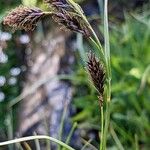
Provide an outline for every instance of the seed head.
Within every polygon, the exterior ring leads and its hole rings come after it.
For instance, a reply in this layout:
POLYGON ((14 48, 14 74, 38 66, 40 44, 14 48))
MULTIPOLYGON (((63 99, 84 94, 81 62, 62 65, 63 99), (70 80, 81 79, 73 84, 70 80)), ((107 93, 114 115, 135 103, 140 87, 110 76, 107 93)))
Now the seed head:
POLYGON ((37 23, 41 18, 41 17, 45 15, 39 8, 29 8, 25 6, 20 6, 16 8, 11 11, 4 19, 3 24, 6 25, 7 25, 14 28, 15 29, 21 29, 21 30, 23 29, 27 31, 30 30, 34 30, 35 26, 36 28, 37 23))
POLYGON ((69 3, 65 0, 45 0, 43 1, 50 5, 49 6, 51 11, 49 12, 44 12, 38 8, 31 8, 24 6, 22 6, 18 7, 10 12, 4 19, 3 24, 14 28, 15 29, 23 29, 27 31, 30 30, 34 30, 36 26, 38 21, 44 16, 48 14, 52 15, 52 17, 56 23, 57 22, 63 28, 65 28, 71 30, 75 32, 78 32, 88 37, 89 37, 91 33, 90 32, 89 25, 85 20, 82 14, 75 8, 69 3))
POLYGON ((101 62, 97 60, 96 56, 92 52, 88 54, 87 68, 89 73, 91 77, 91 79, 93 82, 93 83, 99 94, 98 98, 100 103, 101 103, 102 106, 103 98, 104 89, 105 77, 105 73, 104 68, 101 62))
POLYGON ((78 32, 88 37, 90 36, 90 31, 89 31, 87 23, 86 23, 82 17, 71 5, 66 2, 66 0, 45 0, 45 2, 49 4, 50 7, 53 11, 53 15, 52 15, 55 22, 56 22, 64 28, 64 27, 75 32, 78 32))

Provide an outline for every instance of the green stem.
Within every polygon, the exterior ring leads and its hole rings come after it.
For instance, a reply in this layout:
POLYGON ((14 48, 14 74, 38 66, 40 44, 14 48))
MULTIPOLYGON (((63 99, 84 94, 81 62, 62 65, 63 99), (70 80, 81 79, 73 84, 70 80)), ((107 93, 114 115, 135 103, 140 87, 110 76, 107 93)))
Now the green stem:
POLYGON ((77 124, 76 121, 73 125, 73 126, 67 138, 65 143, 68 144, 69 144, 70 141, 74 131, 75 131, 75 130, 77 126, 77 124))
POLYGON ((100 150, 104 149, 103 148, 103 141, 102 143, 103 139, 104 127, 104 114, 103 105, 101 108, 101 128, 100 141, 101 145, 100 143, 100 150))
POLYGON ((108 101, 106 105, 105 119, 105 123, 103 137, 103 143, 102 141, 103 149, 101 150, 106 150, 107 144, 106 146, 107 142, 107 137, 109 125, 110 119, 110 101, 108 101))
POLYGON ((101 44, 95 32, 91 26, 88 21, 87 21, 89 25, 89 27, 96 41, 99 46, 99 48, 103 55, 104 55, 103 49, 101 44))
MULTIPOLYGON (((75 131, 76 127, 77 127, 77 123, 75 122, 73 125, 73 126, 70 131, 70 133, 69 133, 67 138, 65 142, 67 145, 68 145, 70 141, 74 131, 75 131)), ((64 150, 66 150, 66 148, 61 149, 64 150)))
MULTIPOLYGON (((61 142, 63 134, 64 123, 67 111, 67 105, 69 104, 65 104, 63 112, 61 119, 61 121, 59 133, 59 139, 61 142)), ((60 144, 58 147, 58 150, 61 150, 62 149, 60 144)))
MULTIPOLYGON (((120 141, 112 125, 111 124, 110 130, 110 134, 111 132, 112 138, 113 138, 115 142, 117 147, 118 147, 118 150, 124 150, 123 146, 120 141)), ((136 148, 136 150, 137 150, 137 149, 136 148)))
POLYGON ((110 54, 110 50, 109 35, 108 18, 108 0, 104 0, 104 29, 105 45, 104 52, 105 56, 106 66, 106 103, 105 120, 104 130, 103 137, 103 143, 102 141, 103 146, 103 150, 106 150, 107 144, 107 136, 109 127, 110 119, 110 108, 111 92, 111 71, 110 54))
POLYGON ((111 72, 110 57, 110 48, 109 37, 109 33, 108 18, 108 8, 107 10, 108 4, 108 0, 104 0, 104 35, 105 39, 104 37, 105 42, 105 46, 104 51, 105 54, 103 55, 105 55, 107 71, 107 77, 109 81, 111 77, 111 72))
POLYGON ((105 57, 103 52, 100 48, 96 41, 91 37, 89 38, 90 40, 98 50, 99 50, 101 59, 106 67, 105 57))
POLYGON ((109 126, 110 120, 110 106, 111 100, 110 102, 111 98, 111 79, 109 78, 111 78, 108 72, 107 76, 108 80, 107 78, 106 91, 106 105, 105 118, 105 122, 103 135, 102 146, 103 147, 102 150, 106 150, 107 144, 107 138, 109 126))

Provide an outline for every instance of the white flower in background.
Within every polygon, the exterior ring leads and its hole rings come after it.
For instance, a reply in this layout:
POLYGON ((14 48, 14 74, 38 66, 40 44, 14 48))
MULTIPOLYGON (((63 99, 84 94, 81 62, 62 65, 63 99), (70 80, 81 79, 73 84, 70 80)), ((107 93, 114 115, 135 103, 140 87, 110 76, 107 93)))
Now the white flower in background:
POLYGON ((1 32, 0 30, 0 41, 7 41, 11 39, 12 37, 12 35, 10 33, 6 32, 1 32))
POLYGON ((11 67, 10 74, 13 76, 18 76, 20 74, 21 70, 20 68, 16 67, 12 68, 11 67))
POLYGON ((0 87, 4 86, 4 85, 6 82, 6 78, 4 76, 0 76, 0 87))
POLYGON ((0 92, 0 102, 4 101, 5 97, 5 94, 2 92, 0 92))
POLYGON ((15 85, 17 83, 17 79, 15 77, 11 77, 8 81, 8 84, 11 85, 15 85))
POLYGON ((8 57, 0 48, 0 63, 7 63, 8 61, 8 57))
POLYGON ((20 39, 20 43, 23 44, 28 44, 30 41, 30 39, 28 35, 26 34, 22 35, 21 34, 19 41, 20 39))

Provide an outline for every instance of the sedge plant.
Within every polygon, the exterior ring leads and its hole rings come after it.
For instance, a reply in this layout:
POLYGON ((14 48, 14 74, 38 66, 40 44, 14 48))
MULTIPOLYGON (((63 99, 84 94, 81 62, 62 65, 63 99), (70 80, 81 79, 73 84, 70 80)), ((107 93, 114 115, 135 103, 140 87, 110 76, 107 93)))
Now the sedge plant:
MULTIPOLYGON (((3 24, 11 27, 15 29, 23 29, 27 31, 30 30, 34 30, 39 20, 46 16, 50 16, 55 22, 59 24, 61 28, 69 30, 80 33, 87 39, 92 42, 99 51, 99 58, 91 51, 88 55, 87 66, 87 70, 94 86, 98 93, 98 97, 99 105, 101 113, 100 117, 101 119, 101 127, 100 146, 99 150, 106 150, 107 136, 108 129, 109 125, 110 111, 111 87, 111 76, 110 53, 109 39, 108 22, 108 17, 107 10, 108 0, 104 0, 104 35, 105 43, 104 48, 102 45, 97 35, 93 29, 83 11, 79 5, 72 0, 43 0, 48 5, 51 11, 45 12, 38 8, 32 8, 24 6, 20 6, 12 10, 4 19, 3 24)), ((19 141, 35 139, 32 137, 30 138, 24 138, 17 141, 19 141)), ((71 148, 65 145, 55 140, 56 142, 69 149, 71 148)), ((4 144, 13 143, 17 140, 11 142, 5 142, 4 144)), ((38 139, 43 138, 37 136, 38 139)), ((0 146, 3 145, 1 142, 0 146)), ((46 137, 47 139, 51 139, 46 137)))

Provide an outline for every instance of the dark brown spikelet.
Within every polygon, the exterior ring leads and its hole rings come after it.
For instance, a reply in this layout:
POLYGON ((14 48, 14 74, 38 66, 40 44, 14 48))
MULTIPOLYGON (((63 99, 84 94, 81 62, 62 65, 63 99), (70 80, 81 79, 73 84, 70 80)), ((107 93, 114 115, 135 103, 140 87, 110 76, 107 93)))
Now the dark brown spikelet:
POLYGON ((20 6, 16 8, 11 11, 4 19, 3 24, 6 25, 7 25, 14 28, 14 29, 18 29, 22 30, 23 29, 27 31, 32 30, 36 27, 37 23, 41 18, 41 17, 45 15, 39 8, 29 8, 25 6, 20 6))
POLYGON ((52 15, 55 22, 56 22, 64 28, 71 30, 75 32, 78 32, 86 36, 87 37, 88 37, 90 36, 90 32, 87 24, 78 12, 73 9, 73 7, 64 0, 45 0, 45 2, 49 4, 50 7, 53 11, 53 15, 52 15))
POLYGON ((105 81, 105 73, 104 68, 101 62, 97 60, 96 56, 91 51, 88 55, 88 57, 87 68, 92 80, 95 87, 99 93, 98 100, 99 98, 100 106, 102 106, 103 102, 104 85, 105 81))

